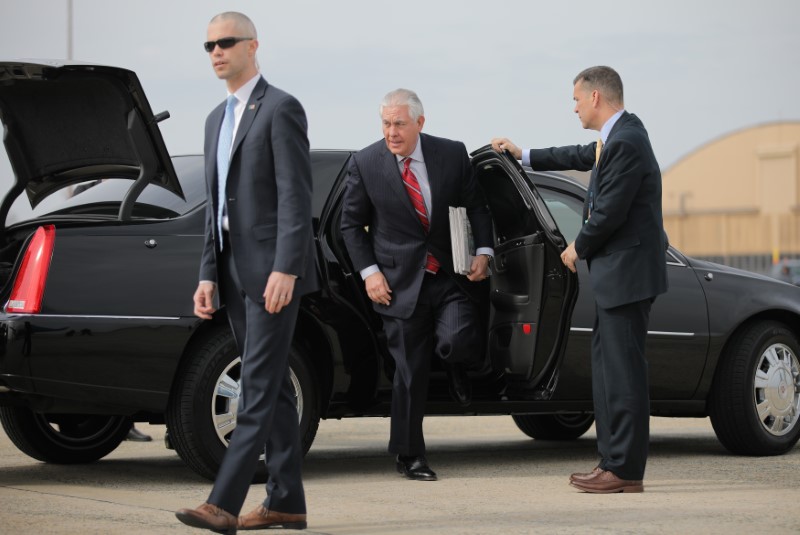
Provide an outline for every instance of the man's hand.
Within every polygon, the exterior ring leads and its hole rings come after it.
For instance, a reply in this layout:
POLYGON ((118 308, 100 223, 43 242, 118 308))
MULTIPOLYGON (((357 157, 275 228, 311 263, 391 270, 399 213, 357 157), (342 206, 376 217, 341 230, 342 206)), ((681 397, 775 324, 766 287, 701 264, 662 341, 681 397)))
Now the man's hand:
POLYGON ((291 302, 293 296, 293 292, 296 276, 274 271, 269 276, 263 296, 265 300, 265 309, 268 313, 273 314, 278 313, 291 302))
POLYGON ((365 286, 368 296, 373 302, 387 306, 390 304, 392 291, 389 286, 382 272, 379 271, 368 276, 365 280, 365 286))
POLYGON ((491 145, 493 149, 499 153, 503 154, 503 151, 508 151, 515 159, 520 160, 522 159, 522 150, 507 138, 493 138, 491 141, 491 145))
POLYGON ((208 320, 212 319, 212 315, 216 310, 213 305, 213 300, 216 290, 216 286, 213 282, 204 281, 199 283, 193 297, 194 305, 194 314, 200 318, 208 320))
POLYGON ((562 252, 561 257, 562 261, 566 267, 568 267, 572 272, 576 272, 576 268, 575 264, 579 258, 575 248, 575 243, 573 242, 568 245, 568 247, 562 252))
POLYGON ((474 257, 472 261, 470 271, 467 275, 467 278, 471 281, 475 282, 483 280, 488 277, 488 272, 489 256, 482 254, 474 257))

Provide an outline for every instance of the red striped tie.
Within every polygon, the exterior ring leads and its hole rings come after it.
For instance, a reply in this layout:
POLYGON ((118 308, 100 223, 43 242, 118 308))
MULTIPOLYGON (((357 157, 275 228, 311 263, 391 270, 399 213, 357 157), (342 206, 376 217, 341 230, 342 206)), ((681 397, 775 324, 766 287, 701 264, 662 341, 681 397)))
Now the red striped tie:
MULTIPOLYGON (((426 233, 429 232, 430 224, 427 211, 418 181, 416 177, 410 168, 411 157, 404 158, 404 167, 402 175, 402 179, 405 187, 413 206, 426 233)), ((428 252, 426 260, 425 270, 435 275, 440 268, 440 264, 432 254, 428 252)))

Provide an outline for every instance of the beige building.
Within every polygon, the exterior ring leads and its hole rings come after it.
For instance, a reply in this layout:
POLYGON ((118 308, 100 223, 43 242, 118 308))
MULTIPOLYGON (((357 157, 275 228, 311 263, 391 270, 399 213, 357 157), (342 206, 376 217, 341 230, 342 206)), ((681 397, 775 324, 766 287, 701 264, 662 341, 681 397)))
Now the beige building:
POLYGON ((762 270, 779 257, 800 257, 800 120, 760 125, 726 135, 703 146, 662 172, 664 221, 671 243, 687 254, 697 257, 711 258, 750 269, 762 270))

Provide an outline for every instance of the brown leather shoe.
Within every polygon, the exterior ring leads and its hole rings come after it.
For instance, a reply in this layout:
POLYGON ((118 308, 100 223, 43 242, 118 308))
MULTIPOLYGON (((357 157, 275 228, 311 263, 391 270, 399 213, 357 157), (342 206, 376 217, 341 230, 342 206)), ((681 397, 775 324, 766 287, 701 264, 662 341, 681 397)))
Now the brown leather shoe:
POLYGON ((588 473, 574 473, 570 475, 570 481, 582 481, 594 478, 598 473, 604 471, 598 466, 588 473))
POLYGON ((589 493, 601 493, 599 494, 624 492, 629 493, 640 493, 644 491, 643 482, 640 480, 622 480, 610 471, 602 470, 592 478, 584 480, 571 480, 570 485, 582 491, 589 493))
POLYGON ((268 509, 260 504, 256 509, 245 515, 239 516, 238 521, 238 529, 243 530, 251 530, 275 528, 302 530, 307 528, 306 514, 296 514, 284 513, 268 509))
POLYGON ((218 533, 235 534, 237 529, 237 517, 213 504, 205 503, 194 509, 181 509, 175 513, 177 518, 183 523, 192 527, 202 528, 214 531, 218 533))

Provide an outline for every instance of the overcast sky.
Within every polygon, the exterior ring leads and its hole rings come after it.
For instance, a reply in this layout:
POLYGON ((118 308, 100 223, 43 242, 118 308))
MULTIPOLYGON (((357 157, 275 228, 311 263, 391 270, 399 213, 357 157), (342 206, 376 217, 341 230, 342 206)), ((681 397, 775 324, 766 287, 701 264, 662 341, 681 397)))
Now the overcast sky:
MULTIPOLYGON (((73 0, 73 60, 126 67, 138 73, 154 112, 169 110, 172 118, 160 124, 169 149, 174 155, 201 151, 204 120, 209 111, 226 96, 224 83, 216 79, 203 48, 208 20, 219 11, 240 10, 252 18, 259 32, 259 60, 263 74, 271 83, 297 96, 308 112, 311 147, 359 149, 381 137, 377 105, 387 91, 402 86, 416 90, 424 103, 427 133, 463 140, 471 151, 502 134, 527 147, 584 143, 596 139, 596 133, 582 130, 573 110, 572 79, 584 67, 600 64, 613 66, 623 77, 626 108, 644 121, 663 169, 704 144, 734 131, 773 121, 800 120, 800 29, 800 3, 796 0, 674 0, 657 3, 639 0, 502 1, 438 0, 391 2, 376 0, 293 0, 288 2, 199 0, 73 0)), ((67 59, 67 0, 0 0, 0 57, 67 59)), ((8 176, 8 162, 0 161, 0 174, 8 176)))

